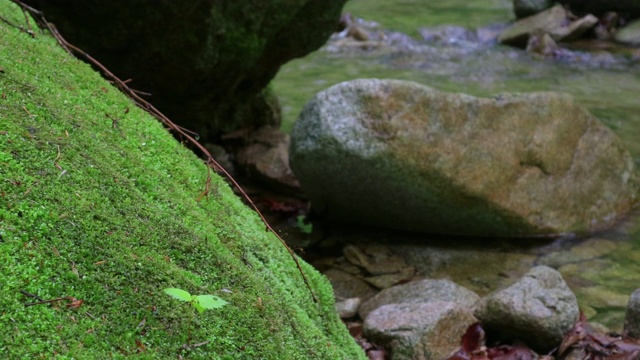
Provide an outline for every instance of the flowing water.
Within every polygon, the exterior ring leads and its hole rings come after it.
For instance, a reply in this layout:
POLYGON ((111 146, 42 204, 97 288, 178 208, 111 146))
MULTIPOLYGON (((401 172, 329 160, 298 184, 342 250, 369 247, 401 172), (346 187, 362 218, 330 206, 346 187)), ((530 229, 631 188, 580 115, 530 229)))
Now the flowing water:
MULTIPOLYGON (((490 96, 501 92, 560 91, 570 93, 623 139, 636 161, 640 161, 640 51, 573 50, 560 57, 546 58, 481 40, 482 35, 497 31, 513 18, 510 0, 451 0, 446 2, 431 0, 351 0, 344 9, 356 17, 379 22, 379 28, 398 39, 398 46, 340 49, 330 45, 304 58, 293 61, 284 66, 272 84, 282 101, 284 118, 283 129, 288 131, 305 103, 316 93, 338 82, 366 77, 408 79, 445 91, 466 93, 479 96, 490 96), (424 41, 422 28, 432 29, 446 25, 460 26, 453 30, 435 32, 448 34, 438 41, 424 41)), ((525 246, 516 243, 490 242, 482 245, 461 241, 451 247, 451 241, 422 237, 418 246, 415 237, 394 249, 416 263, 421 276, 448 277, 481 293, 511 280, 535 264, 545 264, 559 269, 578 297, 581 307, 589 318, 616 331, 621 331, 625 307, 629 294, 640 286, 640 212, 636 212, 611 230, 584 239, 562 240, 525 246)))

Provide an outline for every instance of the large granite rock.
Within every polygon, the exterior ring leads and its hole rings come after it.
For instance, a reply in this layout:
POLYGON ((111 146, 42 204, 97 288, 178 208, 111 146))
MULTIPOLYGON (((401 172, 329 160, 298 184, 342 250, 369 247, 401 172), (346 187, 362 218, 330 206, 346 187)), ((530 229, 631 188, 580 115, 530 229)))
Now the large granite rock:
POLYGON ((573 327, 579 316, 579 310, 576 298, 562 278, 559 272, 546 266, 539 266, 532 269, 514 284, 506 288, 488 295, 481 300, 473 313, 483 324, 487 332, 504 340, 520 340, 539 352, 544 353, 548 352, 561 342, 564 334, 573 327))
POLYGON ((336 85, 316 95, 305 107, 293 129, 290 159, 293 170, 317 211, 332 219, 420 232, 494 236, 550 236, 567 233, 581 233, 604 228, 630 209, 637 198, 639 179, 634 162, 619 138, 568 96, 554 93, 504 94, 490 99, 441 92, 412 82, 392 80, 361 79, 336 85))
POLYGON ((346 0, 283 0, 215 1, 197 0, 188 2, 143 0, 135 1, 103 1, 27 0, 28 3, 44 11, 48 19, 56 24, 66 38, 96 58, 123 79, 132 78, 132 88, 152 93, 151 102, 176 122, 199 133, 202 138, 248 126, 276 124, 280 121, 280 110, 276 97, 265 87, 285 62, 305 55, 323 45, 337 25, 342 7, 346 0))

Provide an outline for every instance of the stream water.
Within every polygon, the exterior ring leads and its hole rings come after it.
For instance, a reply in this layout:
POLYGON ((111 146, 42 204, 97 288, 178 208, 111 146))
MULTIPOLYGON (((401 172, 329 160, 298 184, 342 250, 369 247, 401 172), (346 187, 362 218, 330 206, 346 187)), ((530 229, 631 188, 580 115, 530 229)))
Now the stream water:
MULTIPOLYGON (((481 41, 482 35, 496 31, 513 18, 510 0, 451 0, 446 2, 431 0, 350 0, 344 9, 356 17, 378 22, 380 30, 393 31, 403 45, 395 47, 336 49, 330 45, 304 58, 293 61, 284 66, 272 84, 281 101, 284 117, 283 130, 289 130, 304 104, 316 93, 338 82, 365 77, 408 79, 445 91, 487 96, 502 92, 559 91, 570 93, 623 139, 636 161, 640 164, 640 63, 638 53, 610 50, 572 50, 560 58, 545 58, 516 49, 481 41), (441 41, 424 41, 425 28, 431 29, 430 34, 445 34, 441 41), (454 30, 444 31, 438 26, 460 26, 454 30)), ((422 276, 447 277, 482 294, 511 281, 536 264, 550 265, 561 272, 577 296, 581 307, 590 320, 604 325, 614 331, 621 331, 626 303, 631 292, 640 287, 640 212, 636 211, 613 229, 581 239, 562 239, 551 242, 522 243, 488 240, 455 240, 419 235, 376 235, 378 239, 403 236, 405 242, 394 241, 393 251, 405 256, 422 276)))

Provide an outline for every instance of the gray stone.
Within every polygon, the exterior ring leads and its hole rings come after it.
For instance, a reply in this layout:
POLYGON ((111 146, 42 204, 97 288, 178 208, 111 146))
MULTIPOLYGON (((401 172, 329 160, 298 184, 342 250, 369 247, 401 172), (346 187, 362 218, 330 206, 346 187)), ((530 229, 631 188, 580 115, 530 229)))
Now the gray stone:
POLYGON ((411 280, 415 274, 415 268, 408 266, 403 268, 397 273, 377 275, 373 276, 369 276, 363 277, 363 280, 372 285, 380 289, 384 289, 389 288, 397 284, 411 280))
POLYGON ((627 306, 624 323, 624 327, 623 334, 629 337, 636 339, 640 339, 640 289, 636 289, 631 295, 627 306))
POLYGON ((509 287, 486 296, 478 303, 474 314, 483 324, 487 332, 495 335, 505 340, 520 340, 540 353, 545 353, 557 346, 561 341, 565 332, 571 329, 579 317, 579 310, 576 298, 557 271, 545 266, 538 266, 531 270, 515 283, 509 287))
POLYGON ((337 300, 335 304, 336 311, 339 313, 340 318, 344 319, 352 317, 356 315, 360 306, 362 302, 361 298, 356 297, 354 298, 350 298, 343 300, 337 300))
POLYGON ((431 28, 423 28, 418 31, 425 41, 446 44, 458 44, 474 42, 478 40, 476 32, 471 30, 467 27, 461 26, 444 25, 431 28))
POLYGON ((515 14, 517 18, 521 18, 533 15, 544 10, 553 6, 554 0, 513 0, 513 9, 515 14))
POLYGON ((615 33, 614 39, 619 42, 637 46, 640 45, 640 19, 630 23, 629 24, 615 33))
POLYGON ((587 32, 593 28, 598 22, 598 18, 590 14, 588 14, 583 17, 571 22, 568 26, 563 26, 559 28, 554 29, 550 34, 554 39, 554 40, 566 42, 576 40, 580 38, 587 32))
POLYGON ((363 334, 370 340, 391 350, 391 359, 396 360, 414 359, 427 360, 441 360, 447 358, 459 347, 461 338, 467 328, 477 321, 470 311, 450 302, 439 302, 435 301, 427 303, 407 303, 386 305, 373 311, 366 319, 363 326, 363 334))
POLYGON ((559 48, 557 44, 549 34, 545 33, 541 34, 535 34, 529 37, 526 49, 527 52, 531 52, 540 54, 546 56, 553 55, 559 48))
POLYGON ((370 276, 363 277, 363 280, 378 288, 383 289, 388 288, 401 282, 409 281, 415 275, 415 268, 408 265, 402 257, 396 255, 386 246, 372 244, 362 246, 348 245, 343 250, 346 259, 352 263, 364 269, 370 276))
POLYGON ((364 301, 369 299, 377 293, 377 290, 360 279, 353 275, 337 269, 329 269, 323 273, 329 280, 334 290, 334 293, 337 299, 340 300, 357 297, 364 301))
POLYGON ((282 192, 294 192, 298 190, 300 186, 289 165, 289 155, 288 150, 290 143, 289 135, 282 132, 278 129, 270 126, 265 126, 245 136, 243 140, 250 142, 246 146, 239 150, 235 157, 239 166, 243 168, 248 173, 259 181, 275 190, 282 192))
POLYGON ((503 31, 498 40, 501 43, 524 48, 527 44, 530 36, 548 33, 556 42, 565 41, 569 41, 577 39, 594 26, 599 21, 594 15, 587 15, 575 21, 572 21, 568 12, 560 5, 556 6, 532 16, 519 20, 511 26, 503 31))
POLYGON ((449 302, 454 303, 463 308, 470 308, 480 299, 478 295, 473 292, 450 281, 442 279, 438 280, 426 279, 395 286, 381 291, 375 296, 361 305, 359 311, 361 319, 367 319, 369 314, 376 309, 388 304, 407 303, 426 303, 435 301, 442 302, 449 302))
POLYGON ((388 247, 380 245, 373 245, 360 247, 355 245, 348 245, 343 250, 345 257, 353 264, 364 268, 369 274, 374 275, 390 274, 399 272, 408 266, 402 258, 392 253, 388 247))
POLYGON ((503 94, 490 99, 440 92, 417 83, 395 80, 360 79, 336 85, 316 95, 306 106, 296 123, 291 135, 290 165, 317 211, 330 219, 421 232, 491 236, 554 236, 567 233, 584 233, 608 227, 635 204, 640 181, 634 161, 619 138, 567 95, 553 93, 503 94))

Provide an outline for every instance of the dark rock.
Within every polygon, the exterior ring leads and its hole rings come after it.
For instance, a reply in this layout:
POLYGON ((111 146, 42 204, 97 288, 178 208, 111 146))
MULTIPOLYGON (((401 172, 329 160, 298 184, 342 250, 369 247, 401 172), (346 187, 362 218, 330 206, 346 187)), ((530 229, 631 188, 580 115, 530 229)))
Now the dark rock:
POLYGON ((398 272, 394 273, 363 277, 363 280, 372 285, 380 289, 384 289, 389 288, 397 284, 405 282, 411 280, 415 274, 415 268, 408 266, 403 268, 398 272))
POLYGON ((211 143, 205 143, 204 145, 206 149, 207 149, 218 164, 220 166, 226 171, 233 176, 235 176, 235 167, 232 162, 231 157, 224 148, 218 145, 211 143))
POLYGON ((277 191, 285 193, 294 193, 298 191, 300 186, 289 165, 289 155, 288 151, 290 143, 289 135, 282 132, 278 129, 270 126, 265 126, 247 135, 243 140, 248 143, 237 152, 236 157, 239 167, 243 168, 247 173, 258 180, 265 185, 277 191))
POLYGON ((459 346, 461 337, 469 326, 477 321, 469 310, 450 302, 433 301, 428 303, 411 303, 391 304, 380 307, 371 313, 364 322, 363 333, 367 338, 376 343, 391 349, 391 360, 413 359, 440 360, 447 358, 459 346))
POLYGON ((152 93, 151 102, 177 123, 197 132, 205 139, 243 127, 269 124, 276 125, 280 122, 279 107, 275 97, 266 87, 281 65, 291 59, 303 56, 320 47, 335 29, 345 0, 292 0, 210 1, 198 0, 189 2, 144 0, 136 1, 101 1, 29 0, 28 3, 45 12, 48 20, 56 24, 65 38, 99 60, 122 79, 133 79, 131 87, 152 93))
POLYGON ((640 182, 634 161, 618 137, 568 96, 554 93, 502 94, 492 99, 478 98, 463 94, 443 93, 416 83, 394 80, 361 79, 338 84, 318 94, 307 104, 292 131, 290 158, 293 170, 316 210, 330 219, 412 231, 487 236, 553 236, 570 233, 585 233, 609 226, 635 203, 640 182))
POLYGON ((540 54, 545 56, 549 56, 554 54, 559 48, 557 44, 549 34, 545 33, 530 36, 527 44, 526 51, 540 54))
POLYGON ((348 245, 343 250, 345 257, 353 264, 364 268, 369 274, 374 275, 390 274, 399 272, 408 266, 404 260, 404 259, 392 253, 388 247, 380 245, 372 245, 359 247, 354 245, 348 245))
POLYGON ((365 21, 359 18, 355 18, 349 14, 346 14, 341 17, 345 27, 341 32, 333 34, 325 49, 331 52, 354 51, 367 51, 384 47, 389 46, 391 41, 383 31, 378 23, 365 21))
POLYGON ((636 0, 559 0, 558 2, 565 5, 573 12, 577 14, 592 14, 599 16, 607 12, 612 11, 620 13, 624 18, 631 19, 640 17, 640 3, 636 0))
POLYGON ((329 269, 323 273, 329 280, 334 290, 334 294, 338 300, 342 300, 352 298, 360 298, 363 302, 369 299, 377 293, 377 290, 360 279, 353 275, 337 269, 329 269))
POLYGON ((385 289, 402 282, 408 281, 415 275, 415 268, 406 264, 402 258, 392 253, 386 246, 376 245, 368 245, 362 246, 348 245, 343 250, 345 257, 351 264, 356 266, 363 270, 355 272, 342 265, 335 266, 347 272, 360 275, 369 275, 360 277, 368 283, 380 289, 385 289))
POLYGON ((522 18, 533 15, 544 10, 553 6, 555 0, 513 0, 513 6, 514 12, 517 18, 522 18))
POLYGON ((640 339, 640 289, 638 289, 632 293, 629 300, 626 311, 624 325, 624 335, 634 339, 640 339))
POLYGON ((558 346, 562 340, 565 333, 573 327, 579 316, 579 310, 576 298, 562 278, 559 272, 546 266, 539 266, 532 269, 513 285, 488 295, 481 300, 476 307, 474 314, 483 324, 488 334, 492 334, 503 340, 521 340, 539 353, 545 353, 558 346))
POLYGON ((617 33, 618 29, 623 22, 624 24, 624 20, 620 18, 619 14, 615 12, 607 12, 600 16, 598 24, 594 27, 593 32, 594 37, 599 40, 610 40, 617 33))
POLYGON ((426 303, 435 301, 444 302, 451 302, 463 308, 470 308, 480 299, 478 295, 471 291, 448 280, 441 279, 439 280, 426 279, 395 286, 381 291, 375 296, 361 305, 359 311, 360 317, 365 320, 371 312, 378 308, 388 304, 409 303, 426 303))

